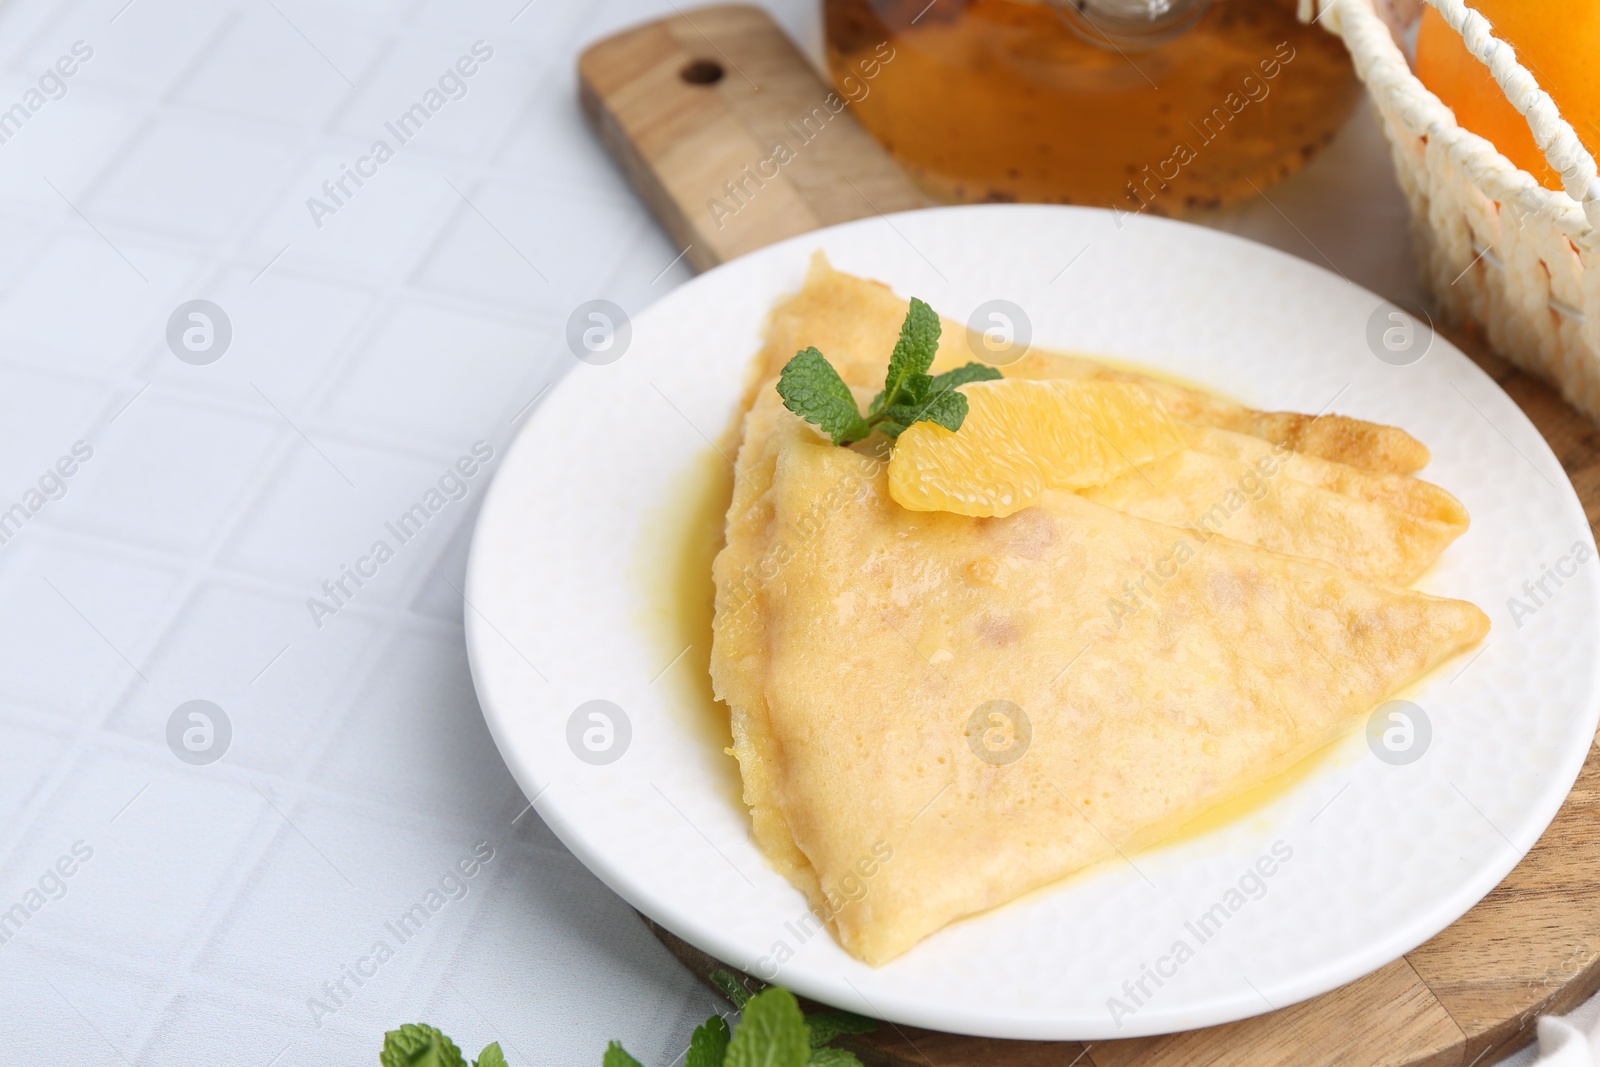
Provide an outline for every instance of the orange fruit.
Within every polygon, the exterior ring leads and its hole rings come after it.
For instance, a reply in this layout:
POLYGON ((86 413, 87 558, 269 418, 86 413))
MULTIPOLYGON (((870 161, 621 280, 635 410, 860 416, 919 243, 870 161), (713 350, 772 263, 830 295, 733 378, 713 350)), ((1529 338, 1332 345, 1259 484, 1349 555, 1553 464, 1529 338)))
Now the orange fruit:
MULTIPOLYGON (((1591 154, 1600 148, 1600 5, 1591 0, 1476 0, 1469 4, 1491 22, 1495 36, 1512 45, 1520 61, 1550 96, 1591 154)), ((1485 66, 1476 59, 1434 8, 1427 6, 1418 32, 1416 65, 1418 78, 1454 111, 1460 125, 1492 142, 1509 160, 1551 189, 1562 189, 1558 173, 1551 169, 1535 142, 1524 118, 1511 106, 1485 66)))
POLYGON ((970 406, 960 430, 953 432, 933 422, 916 422, 898 436, 889 465, 889 493, 904 508, 919 511, 946 511, 969 516, 1006 516, 1036 503, 1046 489, 1073 490, 1106 483, 1135 466, 1175 452, 1188 444, 1189 429, 1171 416, 1153 393, 1133 383, 1077 380, 998 379, 960 386, 970 406))

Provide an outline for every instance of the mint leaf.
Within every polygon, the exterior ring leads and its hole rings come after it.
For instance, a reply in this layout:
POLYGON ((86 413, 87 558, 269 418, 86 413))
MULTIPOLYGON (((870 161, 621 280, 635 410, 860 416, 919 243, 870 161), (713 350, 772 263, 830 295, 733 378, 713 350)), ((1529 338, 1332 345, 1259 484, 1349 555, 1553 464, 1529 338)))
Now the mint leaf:
POLYGON ((796 354, 781 371, 777 389, 787 409, 819 427, 837 444, 848 444, 870 435, 871 426, 861 415, 852 393, 833 367, 814 346, 796 354))
POLYGON ((810 1055, 807 1027, 794 996, 780 987, 772 987, 751 998, 746 1005, 728 1047, 724 1067, 805 1067, 810 1055))
POLYGON ((481 1052, 479 1056, 474 1062, 473 1067, 508 1067, 498 1042, 487 1045, 481 1052))
POLYGON ((886 408, 903 399, 901 392, 912 375, 926 375, 934 360, 942 328, 938 316, 925 302, 913 297, 910 301, 909 311, 902 325, 899 338, 891 355, 886 380, 882 407, 886 408))
POLYGON ((915 406, 924 401, 933 390, 935 379, 930 375, 919 373, 906 376, 900 387, 897 400, 892 404, 887 403, 888 390, 880 391, 874 398, 869 408, 869 422, 876 416, 883 414, 888 407, 903 407, 907 405, 915 406))
POLYGON ((841 1049, 830 1047, 820 1047, 812 1049, 808 1062, 808 1067, 862 1067, 861 1061, 851 1052, 841 1049))
POLYGON ((728 1023, 721 1016, 713 1016, 694 1031, 687 1054, 685 1067, 723 1067, 730 1038, 728 1023))
POLYGON ((871 1033, 877 1029, 877 1024, 874 1020, 845 1011, 828 1010, 806 1014, 805 1021, 809 1030, 810 1043, 814 1048, 826 1045, 838 1036, 871 1033))
POLYGON ((738 977, 726 970, 719 969, 710 975, 710 980, 736 1008, 742 1010, 747 1002, 751 999, 752 994, 738 977))
POLYGON ((380 1055, 380 1067, 467 1067, 458 1046, 436 1028, 423 1024, 404 1024, 398 1030, 387 1032, 380 1055))
POLYGON ((914 403, 924 399, 930 395, 933 390, 935 379, 930 375, 923 373, 908 375, 901 388, 900 401, 914 403))
POLYGON ((932 379, 932 386, 934 391, 951 388, 972 382, 1001 379, 1002 375, 996 368, 982 363, 970 362, 964 366, 939 374, 932 379))
POLYGON ((885 412, 887 420, 878 427, 888 436, 895 437, 907 427, 918 421, 928 421, 937 423, 952 431, 959 430, 968 411, 968 403, 965 396, 953 390, 944 390, 917 404, 895 404, 885 412))
POLYGON ((968 399, 962 394, 954 390, 945 390, 935 394, 921 406, 916 421, 929 421, 934 422, 953 432, 961 428, 969 408, 968 399))
POLYGON ((625 1051, 619 1042, 611 1041, 608 1046, 603 1056, 602 1067, 644 1067, 640 1063, 625 1051))

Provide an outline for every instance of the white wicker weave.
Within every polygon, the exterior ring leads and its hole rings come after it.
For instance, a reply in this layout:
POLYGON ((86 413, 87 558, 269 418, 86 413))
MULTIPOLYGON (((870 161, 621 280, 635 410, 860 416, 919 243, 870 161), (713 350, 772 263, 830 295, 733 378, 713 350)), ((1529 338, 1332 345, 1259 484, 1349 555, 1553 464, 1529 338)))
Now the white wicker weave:
POLYGON ((1520 366, 1556 384, 1573 405, 1600 422, 1600 184, 1595 161, 1531 74, 1517 62, 1513 48, 1493 36, 1489 23, 1461 0, 1428 0, 1488 68, 1513 105, 1527 118, 1536 142, 1563 180, 1564 192, 1551 191, 1502 156, 1491 143, 1457 125, 1453 113, 1417 79, 1371 0, 1332 0, 1320 6, 1320 21, 1343 38, 1378 108, 1395 157, 1399 181, 1411 204, 1413 232, 1425 281, 1447 319, 1480 323, 1492 347, 1520 366))

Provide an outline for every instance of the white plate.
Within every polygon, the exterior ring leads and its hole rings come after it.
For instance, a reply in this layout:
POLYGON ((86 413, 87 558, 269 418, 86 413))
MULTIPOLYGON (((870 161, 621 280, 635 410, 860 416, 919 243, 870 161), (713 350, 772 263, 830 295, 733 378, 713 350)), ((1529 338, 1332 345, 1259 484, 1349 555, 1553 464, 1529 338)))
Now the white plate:
POLYGON ((1099 1039, 1175 1031, 1235 1020, 1322 993, 1395 959, 1458 918, 1505 876, 1557 812, 1596 733, 1600 603, 1592 538, 1575 494, 1540 434, 1490 378, 1440 338, 1419 362, 1401 367, 1376 358, 1367 338, 1379 298, 1301 260, 1196 226, 1081 209, 1007 206, 933 210, 852 223, 788 241, 701 276, 635 318, 628 351, 611 365, 578 365, 539 406, 502 464, 479 520, 468 571, 466 633, 478 694, 502 755, 543 818, 585 864, 637 909, 717 958, 768 976, 779 943, 794 952, 775 980, 813 998, 896 1022, 1013 1039, 1099 1039), (1102 354, 1168 370, 1263 408, 1338 412, 1403 426, 1433 449, 1425 475, 1465 501, 1473 524, 1419 586, 1476 602, 1494 619, 1487 645, 1446 665, 1407 695, 1431 720, 1432 742, 1409 766, 1380 762, 1357 731, 1298 783, 1258 809, 1206 834, 1099 867, 939 933, 882 969, 855 962, 824 933, 804 938, 806 905, 751 844, 733 765, 693 697, 699 648, 674 663, 652 596, 685 508, 674 502, 732 412, 769 307, 800 285, 809 255, 822 247, 838 268, 885 281, 958 320, 993 297, 1025 307, 1037 345, 1102 354), (616 762, 591 766, 568 745, 568 722, 582 703, 600 698, 624 709, 632 734, 616 762), (1556 565, 1577 572, 1534 604, 1522 587, 1556 565), (1280 859, 1269 879, 1248 874, 1275 846, 1280 859), (1215 916, 1203 944, 1191 924, 1215 916), (1588 562, 1559 564, 1579 545, 1588 562), (1513 618, 1511 596, 1535 609, 1513 618))

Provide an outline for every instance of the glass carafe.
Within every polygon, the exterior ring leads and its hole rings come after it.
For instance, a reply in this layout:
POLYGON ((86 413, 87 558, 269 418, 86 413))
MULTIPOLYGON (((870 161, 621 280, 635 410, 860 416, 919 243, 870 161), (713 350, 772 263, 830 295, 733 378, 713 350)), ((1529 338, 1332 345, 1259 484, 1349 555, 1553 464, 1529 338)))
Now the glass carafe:
POLYGON ((895 0, 823 0, 828 54, 833 79, 862 122, 933 196, 949 202, 1023 201, 1069 203, 1171 215, 1247 197, 1298 169, 1344 124, 1360 92, 1342 42, 1319 27, 1299 21, 1296 0, 895 0))

